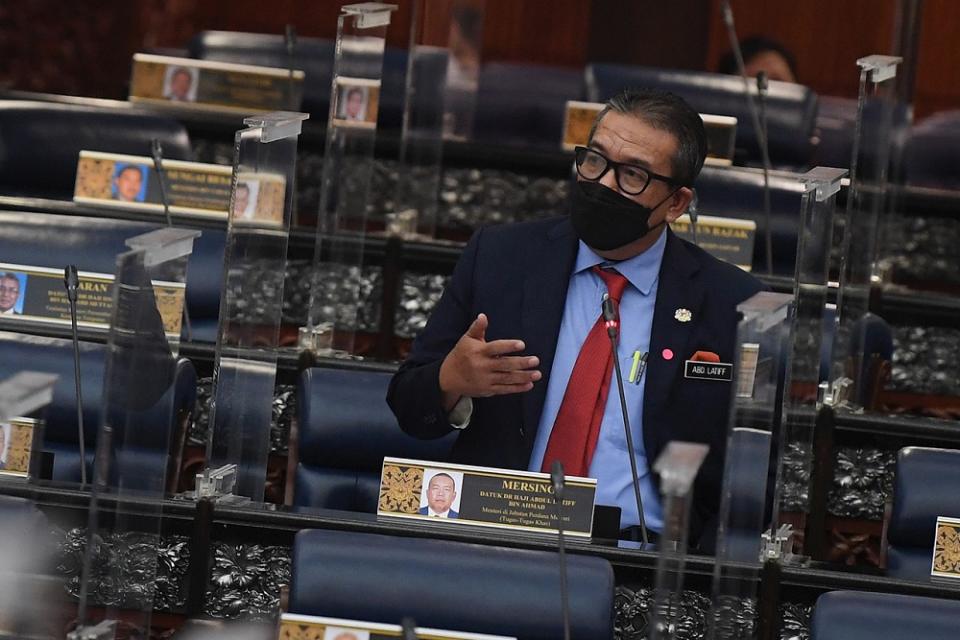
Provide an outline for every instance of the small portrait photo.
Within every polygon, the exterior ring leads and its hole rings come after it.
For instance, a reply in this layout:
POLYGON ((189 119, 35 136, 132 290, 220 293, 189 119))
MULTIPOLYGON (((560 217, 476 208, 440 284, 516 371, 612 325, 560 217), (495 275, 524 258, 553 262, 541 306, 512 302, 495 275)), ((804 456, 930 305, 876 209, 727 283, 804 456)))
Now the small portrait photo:
POLYGON ((463 473, 427 468, 424 472, 424 481, 421 496, 419 514, 424 516, 454 519, 459 518, 460 502, 461 498, 460 493, 463 480, 463 473))
POLYGON ((326 627, 322 640, 370 640, 370 631, 350 629, 339 627, 326 627))
POLYGON ((0 271, 0 315, 21 315, 23 311, 24 300, 27 288, 27 274, 15 271, 0 271))
POLYGON ((256 219, 257 205, 258 197, 260 189, 260 181, 253 179, 238 179, 237 183, 233 196, 231 214, 233 219, 238 220, 246 220, 250 221, 256 219))
POLYGON ((338 89, 337 118, 351 122, 361 122, 366 121, 366 116, 368 107, 369 87, 346 84, 340 84, 338 89))
POLYGON ((197 88, 199 77, 199 69, 182 66, 171 65, 166 68, 163 89, 163 97, 174 102, 196 102, 197 88))
POLYGON ((141 203, 145 201, 147 190, 149 170, 146 165, 117 162, 114 168, 114 174, 111 187, 111 194, 114 199, 124 202, 136 202, 141 203))

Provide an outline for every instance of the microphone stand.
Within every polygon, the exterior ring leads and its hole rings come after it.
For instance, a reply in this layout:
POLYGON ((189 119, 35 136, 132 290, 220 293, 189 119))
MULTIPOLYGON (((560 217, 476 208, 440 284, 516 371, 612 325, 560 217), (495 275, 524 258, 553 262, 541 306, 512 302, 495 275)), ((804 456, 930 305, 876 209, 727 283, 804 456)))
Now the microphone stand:
POLYGON ((606 325, 612 348, 612 353, 622 413, 626 441, 630 463, 634 493, 638 510, 639 525, 641 530, 641 540, 644 545, 649 545, 649 539, 645 521, 634 447, 626 403, 621 369, 617 352, 617 347, 619 331, 619 316, 615 301, 605 294, 602 304, 602 312, 606 325))
MULTIPOLYGON (((728 0, 723 0, 722 7, 722 16, 727 30, 731 48, 736 61, 738 72, 742 79, 749 112, 755 132, 756 130, 763 165, 764 183, 764 207, 765 231, 766 265, 768 276, 773 274, 771 215, 769 185, 769 174, 771 167, 766 131, 766 127, 761 124, 761 117, 750 90, 749 81, 745 69, 745 64, 737 36, 734 21, 733 12, 728 0)), ((766 82, 764 77, 764 87, 766 82)))
POLYGON ((551 479, 554 492, 554 502, 557 513, 558 546, 560 569, 560 582, 564 640, 570 640, 570 622, 569 599, 567 580, 567 571, 562 513, 562 503, 565 486, 563 466, 559 460, 555 460, 552 465, 551 472, 551 479))
POLYGON ((77 269, 75 265, 69 265, 65 268, 64 280, 70 311, 73 347, 78 434, 80 463, 81 486, 87 485, 85 451, 85 433, 83 417, 82 392, 80 368, 80 359, 77 312, 77 306, 79 278, 77 269))
POLYGON ((403 640, 418 640, 418 636, 416 632, 416 624, 412 617, 404 617, 401 622, 402 630, 402 636, 403 640))

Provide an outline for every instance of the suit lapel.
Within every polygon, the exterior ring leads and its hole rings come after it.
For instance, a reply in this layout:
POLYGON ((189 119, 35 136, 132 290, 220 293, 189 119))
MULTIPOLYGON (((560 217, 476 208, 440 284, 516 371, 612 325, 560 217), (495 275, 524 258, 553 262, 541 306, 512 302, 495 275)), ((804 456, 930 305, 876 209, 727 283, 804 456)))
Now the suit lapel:
POLYGON ((548 381, 554 359, 570 277, 576 255, 577 240, 568 219, 564 219, 537 238, 528 255, 524 272, 523 297, 521 312, 521 337, 527 346, 526 353, 540 357, 540 367, 543 377, 530 392, 522 394, 524 440, 527 456, 532 449, 540 416, 545 399, 548 381))
POLYGON ((704 295, 703 285, 695 276, 701 266, 679 239, 668 229, 668 236, 660 271, 652 328, 644 395, 644 426, 644 439, 648 453, 656 454, 660 449, 660 441, 663 435, 657 427, 663 422, 661 417, 671 389, 683 368, 683 362, 693 353, 690 341, 702 319, 701 307, 704 295), (689 310, 689 321, 683 322, 677 319, 677 311, 682 309, 689 310), (663 352, 668 349, 672 352, 672 359, 666 359, 663 352))

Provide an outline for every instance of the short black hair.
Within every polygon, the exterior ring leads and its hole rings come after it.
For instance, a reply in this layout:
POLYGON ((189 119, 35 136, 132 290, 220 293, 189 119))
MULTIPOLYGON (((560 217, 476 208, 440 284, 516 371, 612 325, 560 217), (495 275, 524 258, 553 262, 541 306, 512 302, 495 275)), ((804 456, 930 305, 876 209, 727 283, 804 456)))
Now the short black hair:
POLYGON ((179 75, 185 75, 192 83, 193 77, 193 73, 185 67, 176 67, 171 73, 171 80, 179 75))
POLYGON ((440 477, 445 477, 450 480, 456 490, 456 482, 452 476, 443 472, 434 474, 430 480, 431 483, 433 479, 440 477))
POLYGON ((19 278, 16 274, 9 272, 0 272, 0 280, 13 280, 17 282, 19 289, 20 282, 19 278))
POLYGON ((117 172, 116 176, 118 179, 121 175, 129 170, 135 171, 142 180, 143 172, 140 166, 133 164, 126 165, 117 172))
POLYGON ((673 93, 659 90, 629 88, 623 90, 606 102, 593 124, 589 136, 591 142, 601 120, 610 111, 635 116, 655 129, 664 131, 672 135, 677 141, 677 151, 672 161, 672 177, 682 186, 691 186, 702 168, 707 152, 707 139, 702 117, 685 100, 673 93))
MULTIPOLYGON (((778 41, 761 36, 756 35, 743 39, 740 43, 740 47, 745 64, 749 64, 757 55, 766 52, 774 52, 782 56, 795 79, 798 77, 795 57, 791 51, 778 41)), ((740 71, 737 66, 734 51, 729 51, 721 58, 717 69, 720 74, 739 75, 740 71)))

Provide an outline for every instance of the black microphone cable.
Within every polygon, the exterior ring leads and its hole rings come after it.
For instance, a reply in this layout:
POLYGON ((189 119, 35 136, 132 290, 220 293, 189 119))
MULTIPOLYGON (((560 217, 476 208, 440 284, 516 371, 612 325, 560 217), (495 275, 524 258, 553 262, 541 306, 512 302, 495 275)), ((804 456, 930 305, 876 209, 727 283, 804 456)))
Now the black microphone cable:
POLYGON ((563 623, 564 640, 570 640, 570 618, 565 547, 565 539, 563 525, 562 501, 565 487, 565 483, 563 466, 560 460, 554 460, 551 469, 551 480, 554 492, 554 502, 557 513, 558 546, 560 570, 561 603, 563 623))
POLYGON ((638 511, 639 525, 641 532, 641 540, 644 545, 650 544, 645 519, 635 456, 635 452, 625 396, 621 369, 617 352, 619 329, 619 316, 616 303, 609 295, 605 295, 602 302, 602 314, 606 325, 612 348, 612 356, 616 377, 625 432, 625 436, 630 462, 633 485, 638 511))

